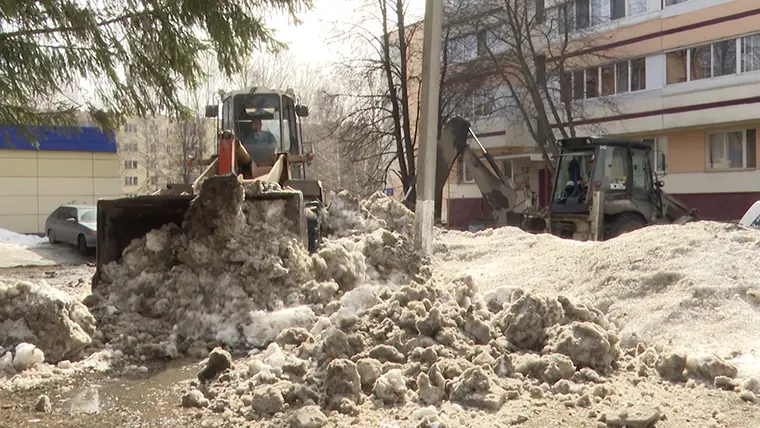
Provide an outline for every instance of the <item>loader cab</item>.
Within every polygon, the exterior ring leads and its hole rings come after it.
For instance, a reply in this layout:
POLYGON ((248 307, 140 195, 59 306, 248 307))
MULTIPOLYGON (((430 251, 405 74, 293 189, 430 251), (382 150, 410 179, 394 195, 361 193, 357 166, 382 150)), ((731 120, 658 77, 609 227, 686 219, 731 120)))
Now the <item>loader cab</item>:
POLYGON ((659 185, 651 164, 652 148, 651 143, 635 140, 599 137, 584 137, 561 140, 558 144, 561 153, 557 158, 554 184, 550 210, 549 226, 552 233, 562 237, 580 240, 605 239, 623 229, 617 223, 619 218, 627 219, 626 228, 651 224, 662 216, 662 203, 659 192, 659 185), (595 216, 599 217, 598 227, 604 230, 599 231, 594 221, 595 216), (594 201, 594 195, 599 197, 599 201, 594 201))
MULTIPOLYGON (((298 156, 304 154, 304 150, 301 119, 308 116, 308 107, 297 104, 295 93, 290 90, 284 92, 260 87, 254 87, 247 90, 234 92, 226 95, 223 99, 221 117, 221 130, 232 130, 236 138, 242 142, 253 132, 253 121, 261 121, 261 130, 272 134, 276 143, 275 152, 298 156)), ((291 166, 291 178, 296 179, 304 179, 306 175, 304 163, 293 162, 291 166)), ((214 106, 208 106, 206 117, 214 117, 214 106)))

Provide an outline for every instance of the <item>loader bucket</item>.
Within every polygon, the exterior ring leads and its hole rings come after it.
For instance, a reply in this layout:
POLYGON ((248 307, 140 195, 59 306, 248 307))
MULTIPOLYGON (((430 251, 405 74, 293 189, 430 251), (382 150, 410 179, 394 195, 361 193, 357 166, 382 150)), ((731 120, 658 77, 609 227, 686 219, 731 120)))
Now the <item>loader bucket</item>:
MULTIPOLYGON (((97 206, 97 229, 96 270, 92 283, 92 291, 96 289, 101 279, 103 267, 111 262, 120 260, 124 249, 134 240, 142 237, 152 230, 160 228, 166 224, 171 223, 181 226, 186 212, 195 196, 155 196, 151 195, 112 200, 99 200, 97 206)), ((306 247, 308 245, 307 222, 303 195, 298 192, 272 192, 246 196, 246 201, 263 202, 279 199, 287 200, 286 217, 298 226, 297 234, 306 247)))

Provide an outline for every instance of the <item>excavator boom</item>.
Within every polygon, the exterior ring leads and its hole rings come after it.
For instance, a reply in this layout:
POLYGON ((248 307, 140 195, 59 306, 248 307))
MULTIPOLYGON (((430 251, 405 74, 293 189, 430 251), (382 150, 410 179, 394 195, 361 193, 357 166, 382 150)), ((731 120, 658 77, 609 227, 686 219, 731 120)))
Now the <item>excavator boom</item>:
POLYGON ((491 206, 496 227, 508 225, 508 214, 513 212, 516 204, 517 194, 511 179, 503 175, 492 156, 488 153, 471 130, 470 123, 461 117, 454 117, 442 129, 437 151, 436 186, 436 212, 439 213, 442 205, 442 192, 451 170, 457 158, 461 155, 463 163, 473 177, 475 183, 485 199, 491 206), (492 169, 488 169, 478 156, 468 145, 467 139, 470 133, 478 143, 492 169))

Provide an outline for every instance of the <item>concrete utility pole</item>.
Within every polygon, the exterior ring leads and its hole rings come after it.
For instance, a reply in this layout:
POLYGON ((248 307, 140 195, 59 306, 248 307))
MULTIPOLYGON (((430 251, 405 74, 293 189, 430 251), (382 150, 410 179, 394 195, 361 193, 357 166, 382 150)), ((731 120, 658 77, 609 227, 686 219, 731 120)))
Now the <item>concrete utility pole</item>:
POLYGON ((422 252, 426 255, 431 255, 433 250, 433 231, 435 208, 435 188, 438 114, 439 106, 440 66, 443 11, 443 5, 441 0, 427 0, 425 13, 424 28, 421 99, 420 118, 420 145, 417 166, 417 190, 415 232, 414 243, 417 250, 422 252))

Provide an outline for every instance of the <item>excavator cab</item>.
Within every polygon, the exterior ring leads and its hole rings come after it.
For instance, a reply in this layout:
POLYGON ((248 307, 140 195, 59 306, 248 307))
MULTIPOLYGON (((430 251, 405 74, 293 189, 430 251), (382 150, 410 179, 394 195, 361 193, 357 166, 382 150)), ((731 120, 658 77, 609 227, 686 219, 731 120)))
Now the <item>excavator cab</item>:
POLYGON ((97 287, 105 265, 121 258, 123 250, 134 240, 168 223, 174 223, 181 227, 186 212, 204 180, 215 176, 236 175, 245 182, 269 181, 300 192, 285 191, 246 195, 246 201, 265 206, 268 202, 276 199, 283 200, 286 206, 286 215, 297 227, 296 231, 310 251, 316 250, 320 237, 322 208, 324 201, 324 192, 320 181, 306 178, 306 166, 311 162, 311 155, 305 155, 300 119, 308 116, 308 108, 297 104, 293 90, 279 91, 258 86, 222 95, 221 110, 219 105, 206 107, 206 118, 217 118, 218 136, 215 155, 209 159, 197 161, 206 168, 192 183, 168 184, 167 188, 150 195, 119 199, 98 201, 97 225, 96 272, 93 278, 93 290, 97 287), (252 127, 255 121, 261 121, 261 130, 252 127), (246 148, 246 144, 258 153, 252 155, 246 148), (251 138, 254 131, 267 133, 251 138), (267 151, 271 152, 271 156, 263 156, 267 151))
POLYGON ((560 151, 556 159, 555 177, 547 224, 551 233, 566 238, 578 240, 605 240, 648 225, 683 222, 697 219, 696 214, 662 190, 663 185, 652 168, 652 144, 644 141, 607 137, 579 137, 561 140, 557 143, 560 151))

